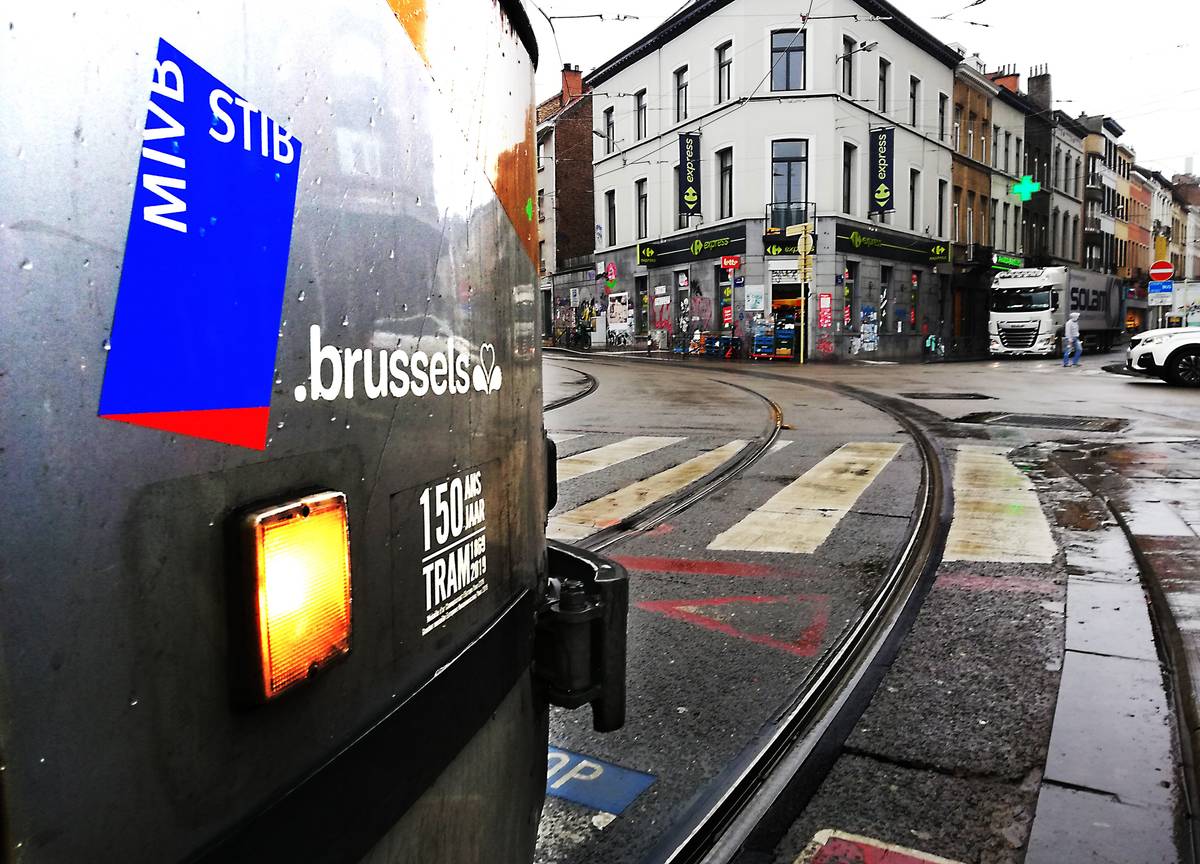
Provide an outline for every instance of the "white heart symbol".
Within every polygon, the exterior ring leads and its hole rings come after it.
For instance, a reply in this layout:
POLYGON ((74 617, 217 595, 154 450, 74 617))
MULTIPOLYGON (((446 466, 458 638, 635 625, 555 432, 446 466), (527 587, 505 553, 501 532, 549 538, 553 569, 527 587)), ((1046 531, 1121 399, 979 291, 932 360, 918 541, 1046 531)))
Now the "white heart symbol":
POLYGON ((500 388, 501 377, 500 371, 495 362, 495 347, 490 343, 481 343, 479 350, 479 364, 473 374, 475 389, 481 392, 489 392, 500 388))

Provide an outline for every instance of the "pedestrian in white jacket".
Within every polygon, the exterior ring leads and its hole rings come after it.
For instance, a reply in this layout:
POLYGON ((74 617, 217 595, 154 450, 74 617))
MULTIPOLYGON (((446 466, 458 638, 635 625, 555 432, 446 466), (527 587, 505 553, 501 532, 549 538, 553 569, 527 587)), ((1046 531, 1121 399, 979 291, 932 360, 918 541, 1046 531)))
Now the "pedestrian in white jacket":
POLYGON ((1080 312, 1071 312, 1065 326, 1064 342, 1063 366, 1079 366, 1079 362, 1082 352, 1082 346, 1078 321, 1080 317, 1080 312))

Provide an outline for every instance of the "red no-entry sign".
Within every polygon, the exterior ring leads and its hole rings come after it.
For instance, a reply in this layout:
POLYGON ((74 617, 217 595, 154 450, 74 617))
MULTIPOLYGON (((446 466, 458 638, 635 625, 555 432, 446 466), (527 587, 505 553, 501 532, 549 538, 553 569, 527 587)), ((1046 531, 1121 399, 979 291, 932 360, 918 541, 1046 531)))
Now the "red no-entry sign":
POLYGON ((1166 281, 1171 279, 1173 275, 1173 266, 1169 261, 1161 260, 1155 262, 1151 267, 1149 272, 1151 281, 1166 281))

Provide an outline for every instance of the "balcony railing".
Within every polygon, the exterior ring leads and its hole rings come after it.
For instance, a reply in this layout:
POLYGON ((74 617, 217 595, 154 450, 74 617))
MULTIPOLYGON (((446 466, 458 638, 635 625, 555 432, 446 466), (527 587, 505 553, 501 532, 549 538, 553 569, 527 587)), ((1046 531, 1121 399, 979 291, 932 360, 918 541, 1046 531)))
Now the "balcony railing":
POLYGON ((776 229, 781 232, 789 226, 805 223, 809 220, 810 215, 815 213, 815 208, 811 202, 779 202, 766 205, 765 217, 768 229, 776 229))
POLYGON ((1099 188, 1103 186, 1101 173, 1097 172, 1091 172, 1086 175, 1086 186, 1093 188, 1099 188))
POLYGON ((1101 231, 1101 218, 1097 216, 1089 216, 1084 218, 1083 223, 1083 231, 1097 232, 1101 231))

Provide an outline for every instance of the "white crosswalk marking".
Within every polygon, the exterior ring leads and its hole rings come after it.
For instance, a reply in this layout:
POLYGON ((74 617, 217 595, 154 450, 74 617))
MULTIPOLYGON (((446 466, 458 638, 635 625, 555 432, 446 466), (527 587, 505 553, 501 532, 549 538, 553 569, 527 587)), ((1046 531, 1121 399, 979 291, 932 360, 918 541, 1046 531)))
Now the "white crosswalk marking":
POLYGON ((549 437, 557 444, 559 444, 582 437, 582 433, 575 434, 557 433, 549 433, 549 437))
POLYGON ((652 452, 685 439, 681 437, 636 436, 595 449, 560 459, 557 466, 557 478, 561 482, 617 464, 652 452))
POLYGON ((967 445, 959 448, 955 461, 954 480, 954 514, 943 557, 947 561, 973 561, 1051 563, 1056 550, 1049 526, 1030 480, 1008 460, 1003 449, 967 445))
POLYGON ((715 538, 708 548, 712 550, 800 553, 812 553, 823 543, 865 490, 901 449, 903 444, 884 442, 851 442, 842 446, 771 498, 761 507, 715 538))
POLYGON ((732 458, 746 446, 746 441, 734 440, 718 448, 701 454, 678 465, 572 510, 550 518, 546 533, 549 539, 569 541, 582 539, 603 528, 618 523, 643 509, 694 482, 732 458))

